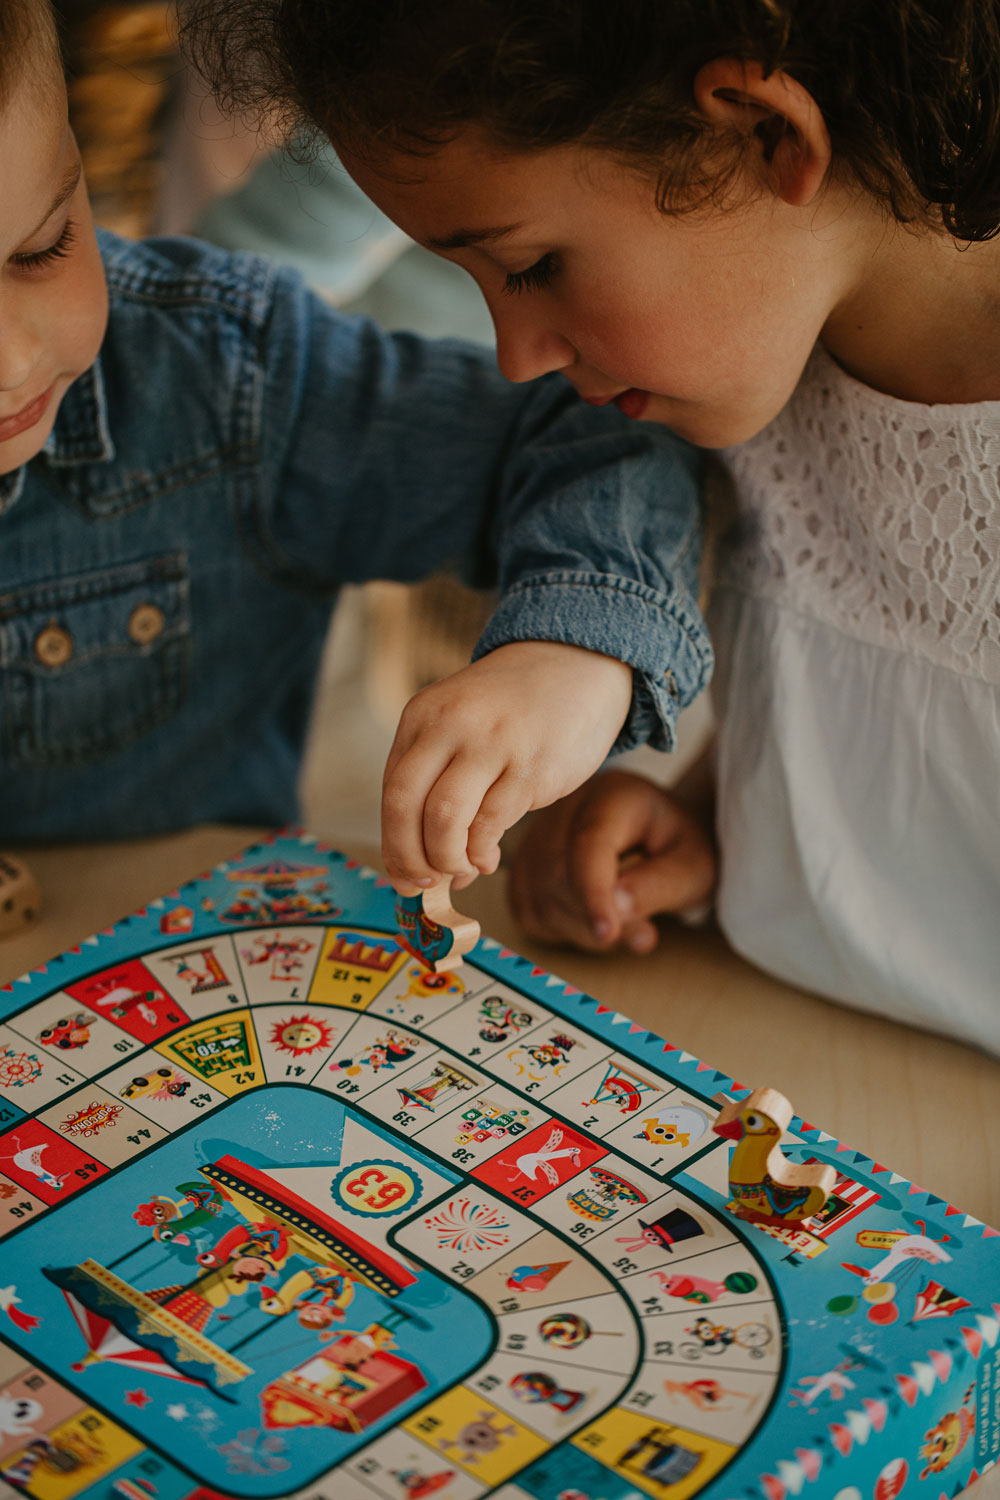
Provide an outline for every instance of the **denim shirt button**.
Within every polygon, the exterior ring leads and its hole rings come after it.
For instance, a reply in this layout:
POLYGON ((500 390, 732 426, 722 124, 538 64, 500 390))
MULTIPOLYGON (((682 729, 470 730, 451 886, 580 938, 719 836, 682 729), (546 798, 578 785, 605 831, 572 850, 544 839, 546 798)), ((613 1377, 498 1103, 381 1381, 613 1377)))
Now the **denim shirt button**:
POLYGON ((166 623, 163 611, 156 605, 149 603, 142 603, 134 608, 130 615, 127 628, 130 639, 137 645, 145 645, 156 639, 162 632, 166 623))
POLYGON ((69 631, 59 625, 51 624, 40 630, 34 641, 34 653, 39 662, 48 667, 55 668, 62 666, 72 657, 74 649, 73 639, 69 631))

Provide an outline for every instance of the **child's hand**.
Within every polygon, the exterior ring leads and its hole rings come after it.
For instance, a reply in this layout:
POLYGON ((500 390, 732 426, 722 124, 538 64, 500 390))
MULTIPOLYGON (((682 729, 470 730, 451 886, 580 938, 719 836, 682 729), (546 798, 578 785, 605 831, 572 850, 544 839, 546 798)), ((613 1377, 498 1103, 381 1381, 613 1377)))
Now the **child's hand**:
POLYGON ((716 884, 716 856, 710 836, 690 811, 660 787, 627 771, 609 771, 597 776, 571 796, 533 819, 513 861, 509 891, 515 917, 531 937, 570 943, 596 951, 621 942, 638 952, 647 953, 656 946, 659 934, 651 918, 659 913, 687 914, 709 900, 716 884), (639 856, 622 864, 623 857, 632 853, 639 856))
POLYGON ((386 870, 394 885, 406 895, 451 873, 466 885, 477 873, 491 873, 500 861, 499 839, 526 811, 543 807, 577 789, 600 766, 628 715, 632 690, 632 668, 615 659, 562 643, 526 641, 500 647, 474 664, 419 692, 405 708, 389 755, 383 783, 382 846, 386 870))

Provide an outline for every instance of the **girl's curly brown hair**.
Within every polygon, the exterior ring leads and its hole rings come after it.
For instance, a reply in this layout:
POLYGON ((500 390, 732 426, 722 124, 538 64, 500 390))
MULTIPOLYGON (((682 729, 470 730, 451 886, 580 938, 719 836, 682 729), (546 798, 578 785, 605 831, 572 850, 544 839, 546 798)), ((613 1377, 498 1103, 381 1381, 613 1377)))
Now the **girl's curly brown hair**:
POLYGON ((527 152, 572 144, 606 150, 655 176, 660 207, 672 211, 709 197, 720 202, 740 163, 736 150, 720 165, 718 137, 694 107, 691 84, 700 67, 714 57, 733 56, 791 74, 809 90, 825 115, 837 161, 900 222, 928 224, 968 241, 989 239, 1000 230, 1000 0, 181 0, 182 40, 224 104, 244 114, 278 116, 289 129, 326 133, 336 145, 372 159, 387 151, 421 154, 475 124, 501 149, 527 152))

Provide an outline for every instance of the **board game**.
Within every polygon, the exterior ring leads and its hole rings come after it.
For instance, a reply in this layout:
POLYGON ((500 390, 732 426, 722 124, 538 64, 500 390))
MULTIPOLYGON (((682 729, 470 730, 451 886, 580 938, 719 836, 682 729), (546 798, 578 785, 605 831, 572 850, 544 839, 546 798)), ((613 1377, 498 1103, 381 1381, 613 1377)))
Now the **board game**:
POLYGON ((796 1116, 780 1141, 785 1159, 836 1168, 834 1191, 822 1211, 793 1226, 747 1224, 729 1205, 734 1144, 713 1130, 719 1110, 749 1090, 486 937, 453 972, 429 973, 396 941, 392 890, 373 872, 307 838, 286 834, 254 847, 3 989, 0 1013, 0 1470, 4 1492, 48 1500, 264 1500, 293 1494, 307 1500, 683 1500, 698 1494, 717 1500, 879 1500, 957 1495, 1000 1451, 1000 1238, 992 1229, 796 1116))

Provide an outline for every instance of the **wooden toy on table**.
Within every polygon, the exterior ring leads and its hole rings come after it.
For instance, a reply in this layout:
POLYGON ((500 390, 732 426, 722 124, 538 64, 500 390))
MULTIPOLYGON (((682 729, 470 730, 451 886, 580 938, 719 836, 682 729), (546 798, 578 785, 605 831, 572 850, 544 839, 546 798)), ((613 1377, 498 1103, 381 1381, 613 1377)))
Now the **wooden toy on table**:
POLYGON ((35 877, 24 863, 7 854, 0 854, 0 936, 12 934, 36 918, 40 910, 41 899, 40 890, 35 877))
POLYGON ((786 1096, 771 1088, 758 1088, 742 1099, 725 1104, 712 1127, 716 1134, 737 1142, 729 1164, 730 1209, 740 1217, 758 1224, 783 1227, 795 1226, 820 1211, 832 1192, 837 1174, 832 1166, 817 1163, 797 1165, 788 1162, 780 1150, 780 1139, 794 1112, 786 1096))
POLYGON ((436 885, 414 896, 397 896, 395 910, 400 942, 427 969, 440 973, 458 965, 479 939, 481 930, 478 922, 458 912, 450 903, 451 877, 445 877, 436 885))

